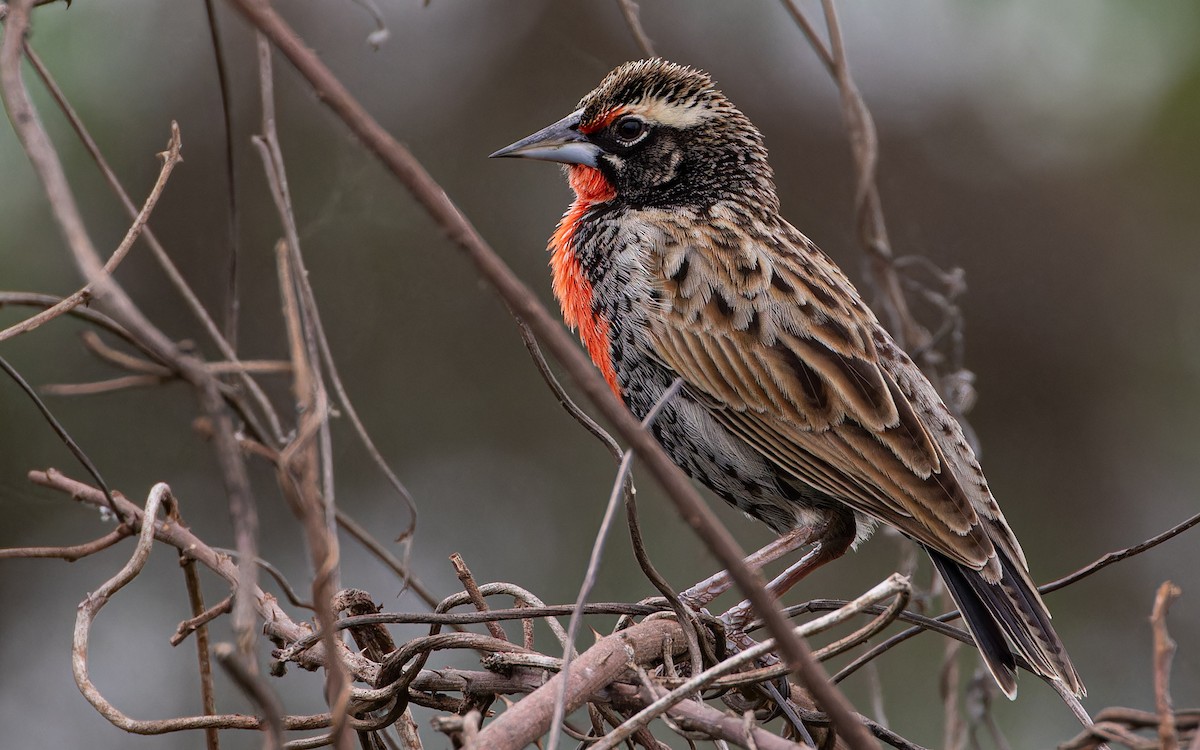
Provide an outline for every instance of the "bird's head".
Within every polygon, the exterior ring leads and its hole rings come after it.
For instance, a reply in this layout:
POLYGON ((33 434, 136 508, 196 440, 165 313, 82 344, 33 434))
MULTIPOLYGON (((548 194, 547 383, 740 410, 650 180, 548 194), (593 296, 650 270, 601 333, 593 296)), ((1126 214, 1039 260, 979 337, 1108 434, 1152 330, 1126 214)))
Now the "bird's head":
POLYGON ((634 206, 710 205, 721 200, 743 200, 762 207, 776 205, 772 175, 759 131, 714 85, 707 73, 658 59, 629 62, 612 71, 597 88, 583 98, 574 112, 536 133, 490 155, 494 157, 519 157, 559 162, 567 165, 573 187, 582 198, 615 199, 634 206))

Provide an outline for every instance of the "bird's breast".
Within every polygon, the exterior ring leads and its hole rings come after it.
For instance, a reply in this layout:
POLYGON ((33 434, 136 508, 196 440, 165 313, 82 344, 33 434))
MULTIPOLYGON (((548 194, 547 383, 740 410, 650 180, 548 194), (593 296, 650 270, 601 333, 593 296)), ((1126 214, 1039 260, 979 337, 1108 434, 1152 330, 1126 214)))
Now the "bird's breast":
POLYGON ((577 330, 584 346, 614 392, 620 397, 620 389, 611 354, 610 323, 599 313, 594 282, 579 252, 580 236, 586 239, 588 224, 586 218, 594 209, 615 197, 615 192, 599 170, 581 165, 572 165, 568 170, 570 184, 577 196, 562 218, 549 243, 553 293, 560 304, 564 320, 572 330, 577 330))
POLYGON ((577 189, 577 197, 564 216, 550 243, 553 291, 560 304, 565 322, 577 331, 590 356, 616 394, 625 398, 627 366, 644 346, 645 321, 656 305, 651 271, 653 243, 647 232, 627 210, 611 203, 587 201, 577 189))

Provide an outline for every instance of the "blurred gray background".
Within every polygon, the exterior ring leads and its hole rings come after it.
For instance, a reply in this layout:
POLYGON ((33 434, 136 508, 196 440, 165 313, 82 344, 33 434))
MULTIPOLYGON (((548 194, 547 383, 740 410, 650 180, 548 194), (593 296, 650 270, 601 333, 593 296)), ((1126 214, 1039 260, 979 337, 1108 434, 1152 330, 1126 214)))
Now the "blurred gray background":
MULTIPOLYGON (((853 72, 877 121, 882 151, 879 182, 894 247, 966 271, 967 360, 981 397, 971 416, 991 483, 1042 582, 1153 535, 1195 512, 1200 466, 1200 209, 1200 7, 1193 2, 957 2, 843 3, 842 21, 853 72)), ((407 195, 350 137, 278 57, 279 128, 306 256, 342 375, 368 426, 421 507, 413 569, 440 596, 459 589, 446 556, 460 550, 481 580, 516 581, 550 602, 573 601, 614 472, 608 454, 560 409, 537 375, 504 308, 407 195)), ((544 164, 488 161, 485 155, 559 118, 613 66, 639 55, 614 2, 380 1, 392 38, 376 51, 367 42, 371 18, 354 2, 279 3, 280 10, 386 128, 407 144, 509 264, 550 303, 544 244, 571 196, 558 170, 544 164)), ((79 2, 36 10, 33 42, 139 202, 153 183, 172 118, 182 129, 185 156, 150 223, 207 303, 219 305, 228 249, 219 92, 202 2, 79 2)), ((766 135, 786 215, 864 284, 852 214, 853 172, 834 85, 781 6, 773 3, 646 2, 641 17, 661 55, 706 69, 766 135)), ((114 729, 82 700, 70 677, 69 647, 76 603, 124 564, 129 544, 83 562, 3 561, 0 568, 0 740, 4 747, 198 748, 202 736, 132 737, 114 729)), ((1177 706, 1200 704, 1200 554, 1194 532, 1047 598, 1090 693, 1086 705, 1153 708, 1149 613, 1157 585, 1170 578, 1185 590, 1169 621, 1180 646, 1172 679, 1177 706)), ((234 545, 210 448, 189 428, 196 404, 183 385, 49 402, 114 487, 140 502, 154 481, 171 483, 195 532, 214 545, 234 545)), ((175 555, 159 547, 148 570, 102 613, 92 639, 92 676, 117 706, 139 719, 199 712, 193 645, 171 649, 166 640, 188 611, 175 555)), ((259 129, 253 41, 244 22, 221 6, 219 20, 231 63, 243 257, 243 357, 284 357, 271 247, 281 232, 249 137, 259 129)), ((108 530, 96 514, 26 482, 25 471, 51 465, 84 476, 23 395, 7 380, 0 383, 0 546, 80 543, 108 530)), ((66 294, 81 283, 7 120, 0 130, 0 288, 66 294)), ((940 744, 939 639, 925 635, 877 662, 892 728, 927 747, 940 744)), ((82 350, 79 323, 62 319, 0 348, 33 384, 78 382, 118 375, 82 350)), ((29 80, 99 247, 109 253, 126 229, 124 214, 32 75, 29 80)), ((339 503, 385 540, 403 529, 405 514, 342 423, 337 425, 339 503)), ((638 496, 652 556, 680 589, 713 571, 714 563, 646 478, 638 496)), ((1076 725, 1051 691, 1026 675, 1018 702, 994 706, 1014 748, 1048 747, 1075 734, 1076 725)), ((809 579, 790 598, 851 597, 895 569, 902 543, 884 535, 809 579)), ((206 343, 142 247, 118 271, 122 283, 170 335, 206 343)), ((258 465, 263 554, 299 583, 309 577, 301 532, 258 465)), ((617 526, 592 599, 630 601, 651 595, 617 526)), ((343 582, 371 591, 390 610, 424 609, 383 567, 345 543, 343 582)), ((315 677, 293 673, 275 683, 293 712, 321 710, 315 677)), ((768 531, 720 508, 723 518, 748 549, 769 540, 768 531)), ((866 681, 860 674, 844 687, 865 711, 866 681)), ((249 710, 226 686, 219 708, 249 710)), ((251 735, 226 739, 230 747, 257 747, 251 735)), ((5 309, 0 326, 28 313, 5 309)), ((225 593, 209 578, 210 601, 225 593)))

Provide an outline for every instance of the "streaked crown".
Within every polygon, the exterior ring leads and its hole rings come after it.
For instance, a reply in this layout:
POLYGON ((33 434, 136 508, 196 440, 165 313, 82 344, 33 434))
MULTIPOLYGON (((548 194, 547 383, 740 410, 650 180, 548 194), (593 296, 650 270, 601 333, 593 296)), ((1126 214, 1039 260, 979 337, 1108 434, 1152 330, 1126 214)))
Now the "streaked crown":
POLYGON ((746 199, 754 205, 777 210, 772 174, 760 132, 716 87, 707 73, 657 58, 626 63, 608 74, 598 87, 579 101, 579 131, 604 152, 598 166, 615 186, 618 197, 630 203, 651 205, 706 204, 725 199, 746 199))

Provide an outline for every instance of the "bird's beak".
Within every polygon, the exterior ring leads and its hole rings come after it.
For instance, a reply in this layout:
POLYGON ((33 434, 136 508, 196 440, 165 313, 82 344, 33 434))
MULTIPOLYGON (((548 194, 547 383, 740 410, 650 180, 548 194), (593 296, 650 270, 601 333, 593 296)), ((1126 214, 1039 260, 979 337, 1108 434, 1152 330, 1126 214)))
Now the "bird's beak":
POLYGON ((596 167, 602 150, 579 132, 579 127, 582 110, 578 110, 559 121, 529 136, 491 154, 489 158, 506 157, 517 157, 596 167))

